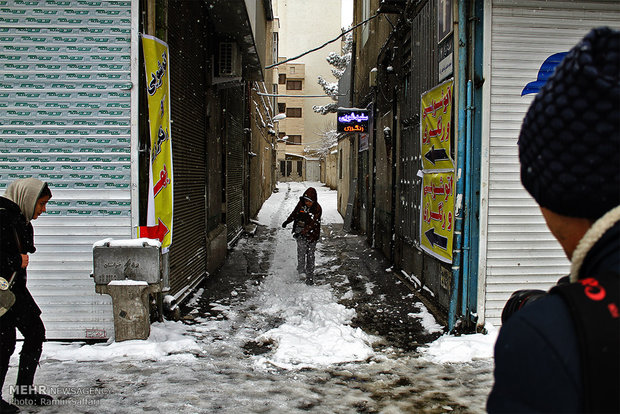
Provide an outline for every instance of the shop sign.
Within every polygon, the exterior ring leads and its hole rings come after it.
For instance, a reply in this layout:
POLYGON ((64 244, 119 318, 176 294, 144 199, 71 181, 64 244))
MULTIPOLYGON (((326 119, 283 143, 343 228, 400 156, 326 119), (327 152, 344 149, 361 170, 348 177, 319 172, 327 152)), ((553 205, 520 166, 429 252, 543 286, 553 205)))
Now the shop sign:
POLYGON ((338 110, 337 115, 337 132, 351 133, 356 132, 363 133, 369 131, 369 115, 368 110, 358 109, 348 109, 346 110, 338 110))
POLYGON ((452 250, 454 227, 454 171, 447 172, 424 173, 421 198, 422 202, 420 228, 421 248, 426 252, 444 262, 448 263, 452 263, 452 250))

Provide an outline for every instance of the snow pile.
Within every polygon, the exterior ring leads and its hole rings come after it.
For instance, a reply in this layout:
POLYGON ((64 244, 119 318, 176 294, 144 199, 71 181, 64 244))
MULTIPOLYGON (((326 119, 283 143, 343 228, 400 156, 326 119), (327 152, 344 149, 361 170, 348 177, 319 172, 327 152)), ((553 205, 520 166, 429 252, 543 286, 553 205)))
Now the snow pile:
POLYGON ((498 332, 494 326, 487 324, 485 327, 488 333, 484 334, 480 333, 476 334, 456 336, 446 334, 441 337, 432 343, 426 348, 421 349, 422 355, 422 359, 438 364, 470 362, 476 360, 493 358, 493 351, 498 332))
POLYGON ((304 285, 301 280, 293 283, 283 284, 278 275, 273 275, 263 282, 266 294, 263 300, 270 300, 261 311, 286 320, 283 324, 260 335, 256 341, 260 343, 274 342, 276 349, 272 355, 261 357, 257 362, 262 366, 269 364, 282 368, 291 369, 306 368, 345 362, 365 360, 374 354, 372 347, 373 337, 366 334, 359 328, 354 328, 349 325, 356 312, 337 303, 330 289, 326 286, 309 287, 304 285), (274 297, 273 292, 278 292, 274 297))
POLYGON ((437 323, 434 317, 421 302, 414 305, 419 309, 419 313, 409 313, 408 316, 413 317, 419 319, 422 326, 428 333, 434 333, 443 331, 443 326, 437 323))
POLYGON ((108 361, 112 360, 151 361, 175 359, 194 359, 196 355, 200 355, 202 350, 193 337, 187 335, 188 326, 180 322, 166 321, 162 323, 157 322, 151 325, 151 332, 148 340, 132 340, 120 342, 112 342, 89 345, 82 343, 45 342, 42 359, 48 359, 64 361, 108 361))
MULTIPOLYGON (((255 339, 260 344, 273 343, 274 352, 258 358, 257 365, 264 367, 271 365, 287 369, 298 369, 347 362, 365 360, 374 354, 372 347, 373 337, 364 333, 361 329, 349 326, 356 312, 337 303, 329 285, 306 286, 296 271, 296 244, 288 229, 279 228, 273 261, 267 278, 263 280, 260 287, 261 293, 254 298, 258 311, 281 322, 280 325, 261 334, 255 339)), ((294 208, 300 196, 308 185, 317 188, 318 201, 323 207, 323 223, 342 223, 342 218, 335 209, 337 193, 318 183, 291 183, 279 184, 278 198, 273 196, 266 201, 258 215, 258 220, 264 223, 270 223, 271 227, 278 228, 294 208)))

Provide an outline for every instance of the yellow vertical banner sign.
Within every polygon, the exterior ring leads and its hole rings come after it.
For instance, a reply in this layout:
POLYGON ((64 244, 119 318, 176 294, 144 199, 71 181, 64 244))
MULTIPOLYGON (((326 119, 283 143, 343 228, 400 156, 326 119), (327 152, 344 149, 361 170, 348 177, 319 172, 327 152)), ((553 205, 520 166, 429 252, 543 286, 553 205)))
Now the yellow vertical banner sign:
POLYGON ((424 251, 441 260, 448 263, 452 263, 452 252, 454 225, 454 172, 450 172, 424 173, 423 177, 421 218, 420 223, 421 246, 424 251))
POLYGON ((454 80, 450 79, 421 95, 420 132, 420 142, 422 165, 421 175, 423 180, 420 215, 420 245, 422 250, 444 262, 451 263, 453 255, 452 251, 454 228, 454 163, 451 157, 452 129, 452 101, 454 80))
POLYGON ((142 41, 146 73, 146 85, 148 101, 150 140, 150 184, 147 217, 147 225, 138 227, 138 237, 144 237, 161 240, 162 245, 162 251, 166 253, 172 242, 173 208, 173 177, 172 154, 170 122, 170 95, 169 54, 168 45, 159 39, 143 34, 142 41))
POLYGON ((441 84, 429 91, 423 94, 421 98, 421 122, 420 126, 422 165, 423 170, 454 169, 454 164, 450 156, 452 120, 452 106, 453 85, 454 81, 451 79, 441 84))

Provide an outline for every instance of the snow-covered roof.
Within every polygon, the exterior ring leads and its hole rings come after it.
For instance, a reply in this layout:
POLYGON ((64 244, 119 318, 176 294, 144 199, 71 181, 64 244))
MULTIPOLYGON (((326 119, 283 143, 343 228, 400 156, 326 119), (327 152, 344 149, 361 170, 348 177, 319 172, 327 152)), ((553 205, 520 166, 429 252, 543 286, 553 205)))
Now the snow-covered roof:
POLYGON ((340 111, 366 111, 369 109, 367 108, 346 107, 338 107, 337 109, 340 111))
POLYGON ((287 156, 291 156, 299 158, 306 159, 306 157, 305 156, 294 153, 290 153, 286 152, 285 155, 287 156))

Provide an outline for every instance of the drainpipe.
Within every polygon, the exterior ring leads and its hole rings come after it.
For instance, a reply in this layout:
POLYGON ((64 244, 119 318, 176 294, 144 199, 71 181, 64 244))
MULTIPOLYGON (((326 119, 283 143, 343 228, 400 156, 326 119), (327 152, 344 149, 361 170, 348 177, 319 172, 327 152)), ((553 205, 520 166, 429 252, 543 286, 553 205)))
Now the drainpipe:
POLYGON ((467 122, 466 127, 465 158, 466 162, 465 169, 465 186, 463 216, 465 217, 463 228, 463 255, 462 264, 463 286, 461 314, 467 318, 469 317, 468 307, 469 305, 469 274, 470 236, 471 232, 470 225, 470 217, 472 213, 471 204, 471 195, 472 179, 471 175, 472 169, 472 144, 472 80, 467 80, 467 104, 466 108, 467 122))
POLYGON ((463 200, 464 186, 463 180, 465 179, 463 172, 465 162, 466 98, 465 94, 466 62, 466 48, 467 44, 466 31, 465 0, 459 0, 458 5, 458 70, 457 74, 458 94, 458 141, 456 174, 455 223, 452 274, 452 284, 448 315, 448 328, 451 333, 455 327, 456 319, 456 314, 458 299, 458 294, 460 283, 461 259, 463 223, 463 215, 464 211, 462 207, 463 200))

